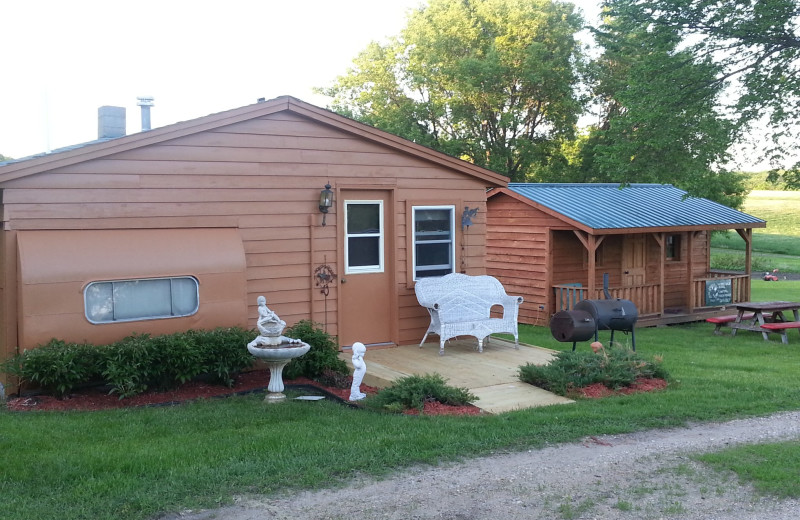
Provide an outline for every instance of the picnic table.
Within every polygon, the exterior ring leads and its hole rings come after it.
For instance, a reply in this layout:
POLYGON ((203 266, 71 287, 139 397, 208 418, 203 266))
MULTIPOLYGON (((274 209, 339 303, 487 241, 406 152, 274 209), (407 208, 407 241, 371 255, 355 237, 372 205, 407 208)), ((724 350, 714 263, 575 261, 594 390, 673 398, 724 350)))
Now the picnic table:
POLYGON ((768 333, 781 333, 783 343, 788 343, 786 329, 795 328, 800 329, 800 302, 773 301, 771 302, 743 302, 735 305, 738 311, 736 319, 728 325, 732 328, 731 335, 735 336, 738 330, 742 329, 757 332, 761 332, 764 340, 769 340, 768 333), (786 315, 791 310, 793 314, 793 320, 787 319, 786 315))

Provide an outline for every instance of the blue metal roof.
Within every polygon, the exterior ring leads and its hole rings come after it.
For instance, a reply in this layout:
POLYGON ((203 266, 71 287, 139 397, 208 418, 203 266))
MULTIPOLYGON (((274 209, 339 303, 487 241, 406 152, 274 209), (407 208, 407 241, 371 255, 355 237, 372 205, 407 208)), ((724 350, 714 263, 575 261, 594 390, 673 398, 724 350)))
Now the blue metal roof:
POLYGON ((765 221, 704 198, 686 197, 686 192, 668 184, 633 184, 624 186, 614 183, 605 184, 549 183, 511 183, 507 186, 511 191, 593 229, 645 228, 658 227, 733 225, 742 224, 759 224, 765 221))

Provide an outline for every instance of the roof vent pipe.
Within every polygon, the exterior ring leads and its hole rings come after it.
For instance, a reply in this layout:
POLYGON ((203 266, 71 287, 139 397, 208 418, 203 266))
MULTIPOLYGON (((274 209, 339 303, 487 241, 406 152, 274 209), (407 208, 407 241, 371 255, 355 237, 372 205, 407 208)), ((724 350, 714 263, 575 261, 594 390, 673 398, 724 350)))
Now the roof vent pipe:
POLYGON ((101 106, 98 110, 98 139, 104 139, 121 137, 126 135, 126 109, 123 107, 107 106, 101 106))
POLYGON ((141 107, 141 126, 142 131, 147 131, 151 129, 150 108, 152 106, 154 106, 154 97, 150 96, 142 96, 137 98, 137 105, 141 107))

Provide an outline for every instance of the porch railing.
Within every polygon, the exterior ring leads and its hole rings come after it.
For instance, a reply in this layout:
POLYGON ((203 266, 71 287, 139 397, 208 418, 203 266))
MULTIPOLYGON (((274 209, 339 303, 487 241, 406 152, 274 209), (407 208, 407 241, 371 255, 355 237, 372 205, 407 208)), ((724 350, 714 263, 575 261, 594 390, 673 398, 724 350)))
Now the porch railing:
POLYGON ((750 276, 746 274, 722 274, 710 273, 704 277, 693 280, 691 308, 699 309, 743 302, 749 300, 750 276))
MULTIPOLYGON (((635 286, 621 287, 609 287, 608 291, 611 298, 618 298, 631 300, 637 308, 640 315, 655 314, 660 313, 661 287, 657 284, 644 284, 635 286)), ((590 296, 587 289, 579 284, 561 284, 553 286, 556 310, 572 310, 577 302, 587 298, 596 299, 605 299, 605 294, 602 287, 595 288, 594 294, 590 296)))

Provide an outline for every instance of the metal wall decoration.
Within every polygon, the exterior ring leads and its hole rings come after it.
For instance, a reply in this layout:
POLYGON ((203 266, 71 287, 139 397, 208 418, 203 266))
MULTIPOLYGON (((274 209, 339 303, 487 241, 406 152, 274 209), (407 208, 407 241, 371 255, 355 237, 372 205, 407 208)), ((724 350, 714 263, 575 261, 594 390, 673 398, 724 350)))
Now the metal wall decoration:
POLYGON ((472 218, 478 213, 478 208, 471 209, 467 206, 465 206, 461 221, 462 225, 462 231, 465 231, 467 227, 472 226, 472 218))
POLYGON ((329 294, 330 286, 335 279, 336 275, 330 266, 325 264, 319 266, 315 269, 314 276, 316 279, 316 286, 321 288, 320 291, 326 298, 329 294))
POLYGON ((314 272, 314 277, 316 280, 316 286, 320 287, 320 291, 324 296, 324 329, 327 333, 327 300, 330 290, 331 285, 334 283, 337 276, 331 267, 325 263, 317 267, 314 272))

